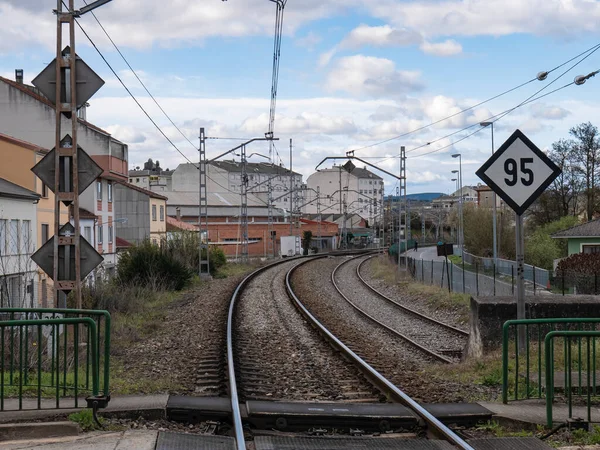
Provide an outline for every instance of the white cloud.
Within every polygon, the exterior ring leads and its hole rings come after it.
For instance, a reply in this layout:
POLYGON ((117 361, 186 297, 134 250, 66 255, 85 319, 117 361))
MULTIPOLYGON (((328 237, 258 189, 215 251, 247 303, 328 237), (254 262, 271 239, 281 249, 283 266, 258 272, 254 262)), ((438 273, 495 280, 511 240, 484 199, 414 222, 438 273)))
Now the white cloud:
POLYGON ((420 72, 397 70, 394 62, 388 59, 361 55, 355 55, 337 59, 334 66, 328 75, 326 84, 328 89, 335 91, 344 91, 354 95, 367 95, 375 97, 380 97, 384 96, 391 97, 422 89, 423 85, 420 79, 420 72))
POLYGON ((536 118, 552 120, 559 120, 564 118, 571 114, 571 112, 564 108, 559 106, 553 106, 543 103, 536 103, 530 108, 532 115, 536 118))
MULTIPOLYGON (((326 116, 319 113, 309 112, 304 112, 299 115, 294 117, 276 116, 277 132, 285 134, 298 134, 302 133, 313 134, 340 135, 348 135, 354 133, 357 128, 352 119, 343 117, 326 116)), ((249 118, 241 125, 241 129, 247 133, 258 134, 268 128, 268 116, 266 113, 255 117, 249 118)))
POLYGON ((298 38, 295 42, 298 46, 306 48, 310 50, 313 50, 315 46, 321 42, 322 40, 321 36, 316 33, 310 30, 305 36, 298 38))
POLYGON ((370 2, 369 9, 374 15, 392 23, 418 30, 427 37, 442 36, 465 36, 488 35, 498 36, 519 33, 542 35, 569 36, 581 35, 587 32, 597 32, 600 28, 600 3, 594 0, 454 0, 428 1, 422 0, 404 1, 385 0, 376 2, 370 2))
POLYGON ((446 41, 435 43, 424 41, 420 46, 420 48, 424 53, 444 57, 456 55, 462 53, 462 46, 457 42, 453 40, 446 40, 446 41))
POLYGON ((422 42, 422 36, 417 32, 413 30, 398 28, 393 28, 389 25, 379 26, 370 26, 362 24, 350 32, 341 42, 340 47, 345 48, 356 49, 366 45, 370 45, 379 47, 408 46, 418 44, 422 42))
POLYGON ((335 46, 330 50, 321 54, 319 58, 318 63, 319 67, 324 67, 328 65, 337 52, 339 47, 335 46))

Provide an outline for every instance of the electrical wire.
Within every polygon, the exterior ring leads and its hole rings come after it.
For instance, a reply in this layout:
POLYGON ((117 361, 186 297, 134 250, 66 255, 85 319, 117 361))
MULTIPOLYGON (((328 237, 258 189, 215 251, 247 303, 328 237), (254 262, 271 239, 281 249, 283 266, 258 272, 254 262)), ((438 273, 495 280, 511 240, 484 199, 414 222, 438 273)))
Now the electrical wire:
MULTIPOLYGON (((521 88, 534 81, 538 80, 537 76, 517 86, 503 92, 453 114, 438 120, 393 137, 365 146, 348 151, 358 151, 370 148, 384 144, 401 138, 425 129, 450 119, 498 98, 521 88)), ((557 70, 567 64, 580 57, 589 53, 591 54, 600 48, 600 43, 599 43, 565 62, 564 62, 545 73, 547 75, 557 70)))
MULTIPOLYGON (((177 130, 188 143, 198 152, 198 149, 181 130, 174 122, 171 118, 165 111, 155 98, 150 92, 144 83, 140 78, 111 37, 99 20, 92 10, 91 13, 94 18, 115 49, 119 54, 125 63, 129 68, 135 77, 139 82, 144 89, 160 110, 169 121, 177 130)), ((87 6, 86 0, 83 0, 84 4, 87 6)))

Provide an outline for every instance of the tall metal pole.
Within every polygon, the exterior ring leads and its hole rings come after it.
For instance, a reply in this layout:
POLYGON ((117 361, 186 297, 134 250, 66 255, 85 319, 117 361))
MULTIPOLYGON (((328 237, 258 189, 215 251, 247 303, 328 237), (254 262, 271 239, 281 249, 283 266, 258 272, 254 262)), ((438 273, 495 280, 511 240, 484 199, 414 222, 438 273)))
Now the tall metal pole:
MULTIPOLYGON (((525 296, 524 271, 524 243, 523 220, 522 215, 516 215, 516 251, 517 273, 516 294, 517 292, 517 319, 526 319, 525 296)), ((519 351, 522 352, 526 349, 526 332, 524 331, 524 327, 519 327, 518 334, 519 351)))
POLYGON ((209 247, 208 213, 207 170, 206 148, 205 145, 206 142, 205 129, 200 127, 199 138, 200 142, 199 149, 199 275, 201 279, 210 278, 209 247), (206 242, 203 241, 203 236, 206 232, 206 242))
POLYGON ((322 220, 321 216, 320 199, 320 186, 317 186, 317 209, 318 225, 318 229, 319 249, 323 248, 322 247, 322 226, 321 222, 322 220))
POLYGON ((343 224, 342 233, 343 245, 343 249, 347 249, 347 211, 346 198, 346 194, 343 194, 343 224))
POLYGON ((77 112, 76 89, 77 85, 75 37, 75 15, 74 0, 69 0, 68 11, 63 11, 62 0, 57 0, 56 78, 55 133, 55 157, 54 161, 55 173, 54 236, 54 302, 56 306, 66 307, 66 293, 74 291, 77 308, 81 308, 81 292, 80 288, 81 272, 80 237, 78 162, 77 153, 77 112), (62 201, 73 205, 74 235, 60 236, 60 214, 62 201), (69 28, 69 50, 63 57, 62 46, 62 26, 65 22, 69 28), (71 137, 70 141, 62 138, 62 132, 61 125, 63 114, 70 115, 71 123, 67 132, 71 137), (59 252, 61 248, 65 250, 63 254, 65 265, 64 280, 59 280, 59 252), (74 281, 70 281, 71 277, 69 273, 71 251, 74 251, 75 261, 75 268, 74 281), (60 190, 60 181, 61 165, 65 176, 64 189, 60 190), (62 92, 63 76, 64 80, 65 92, 62 92))
POLYGON ((240 150, 242 165, 241 201, 241 214, 242 248, 241 256, 242 262, 248 262, 248 257, 249 238, 248 233, 248 219, 247 196, 248 182, 247 163, 246 146, 242 144, 240 150))
POLYGON ((342 180, 341 173, 342 167, 343 166, 339 165, 339 190, 340 214, 342 214, 342 180))
MULTIPOLYGON (((406 184, 406 162, 405 147, 401 145, 400 152, 400 177, 399 181, 400 187, 400 191, 398 207, 399 211, 398 246, 398 270, 401 270, 400 264, 401 260, 401 244, 404 243, 404 249, 407 250, 407 207, 406 184), (403 223, 402 218, 404 215, 404 236, 402 236, 402 227, 403 223), (403 201, 403 208, 400 203, 401 197, 403 201)), ((408 268, 408 259, 406 256, 405 260, 406 264, 406 268, 408 268)))
POLYGON ((459 225, 460 229, 459 230, 460 237, 459 238, 460 241, 461 257, 464 257, 464 224, 463 207, 464 200, 462 178, 462 156, 463 155, 459 154, 459 183, 460 187, 459 188, 460 195, 459 206, 459 215, 460 213, 459 221, 459 225))
MULTIPOLYGON (((498 266, 498 248, 497 250, 498 245, 497 238, 497 199, 496 194, 497 193, 493 192, 493 247, 494 267, 497 268, 498 266)), ((492 156, 494 153, 494 124, 495 123, 491 122, 491 132, 492 152, 492 156)))
POLYGON ((292 153, 293 151, 292 140, 290 137, 290 154, 289 158, 290 164, 290 186, 289 191, 290 199, 290 236, 294 235, 293 230, 294 215, 293 202, 293 197, 294 193, 293 184, 293 157, 292 153))

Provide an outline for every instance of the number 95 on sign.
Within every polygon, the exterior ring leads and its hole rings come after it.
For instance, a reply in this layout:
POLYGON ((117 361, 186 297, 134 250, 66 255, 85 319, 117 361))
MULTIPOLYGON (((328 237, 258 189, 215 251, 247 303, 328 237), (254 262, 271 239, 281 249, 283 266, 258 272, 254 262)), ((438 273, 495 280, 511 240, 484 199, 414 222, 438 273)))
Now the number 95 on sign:
POLYGON ((552 182, 562 171, 534 144, 519 130, 516 130, 498 150, 476 173, 476 174, 520 216, 552 182))

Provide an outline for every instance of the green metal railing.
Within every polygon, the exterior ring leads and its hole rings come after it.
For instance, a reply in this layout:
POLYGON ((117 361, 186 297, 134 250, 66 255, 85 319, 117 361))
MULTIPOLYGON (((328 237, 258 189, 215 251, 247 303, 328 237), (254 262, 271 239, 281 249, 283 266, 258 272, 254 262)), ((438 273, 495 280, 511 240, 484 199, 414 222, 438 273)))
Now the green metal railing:
POLYGON ((58 309, 0 308, 0 411, 15 409, 13 401, 12 407, 7 408, 5 404, 10 399, 18 399, 18 410, 24 410, 24 400, 37 397, 34 408, 29 400, 25 402, 29 407, 25 409, 38 409, 50 406, 48 401, 42 402, 42 399, 54 398, 52 407, 60 408, 62 399, 62 407, 80 407, 80 395, 84 395, 89 405, 98 408, 105 407, 110 399, 109 389, 110 373, 110 314, 106 311, 58 309))
MULTIPOLYGON (((520 400, 534 398, 543 399, 543 374, 548 368, 544 365, 546 352, 544 344, 547 334, 555 331, 568 332, 596 331, 600 323, 600 318, 550 318, 548 319, 533 319, 509 320, 503 325, 502 346, 502 399, 504 404, 508 403, 510 382, 514 380, 513 393, 510 400, 520 400), (525 333, 526 341, 525 354, 519 354, 518 347, 518 339, 519 333, 525 333), (511 348, 514 351, 512 361, 509 355, 511 348)), ((573 350, 565 342, 563 351, 565 355, 573 350)), ((581 364, 578 368, 578 377, 580 381, 583 374, 581 364)), ((577 346, 578 354, 581 355, 581 338, 577 346)), ((565 391, 570 387, 566 385, 567 377, 565 373, 565 391)), ((595 344, 594 340, 594 369, 595 367, 595 344)), ((595 371, 594 373, 594 387, 595 385, 595 371)))
POLYGON ((554 343, 555 338, 563 337, 563 345, 565 352, 563 356, 564 362, 564 393, 568 408, 568 419, 573 419, 573 395, 580 398, 585 395, 586 400, 587 418, 588 423, 592 421, 591 413, 592 397, 596 397, 597 390, 596 381, 596 341, 600 336, 600 331, 552 331, 546 335, 544 344, 545 350, 546 407, 547 411, 547 425, 550 429, 553 425, 553 406, 555 397, 554 376, 554 364, 555 360, 554 343), (578 372, 578 382, 575 390, 573 387, 573 375, 572 368, 573 362, 577 362, 578 372), (573 358, 573 346, 577 349, 576 359, 573 358), (585 346, 582 350, 582 339, 586 339, 585 346), (584 369, 585 379, 582 381, 582 369, 584 369), (584 390, 582 384, 585 380, 585 389, 584 390), (576 341, 575 346, 572 341, 576 341))

